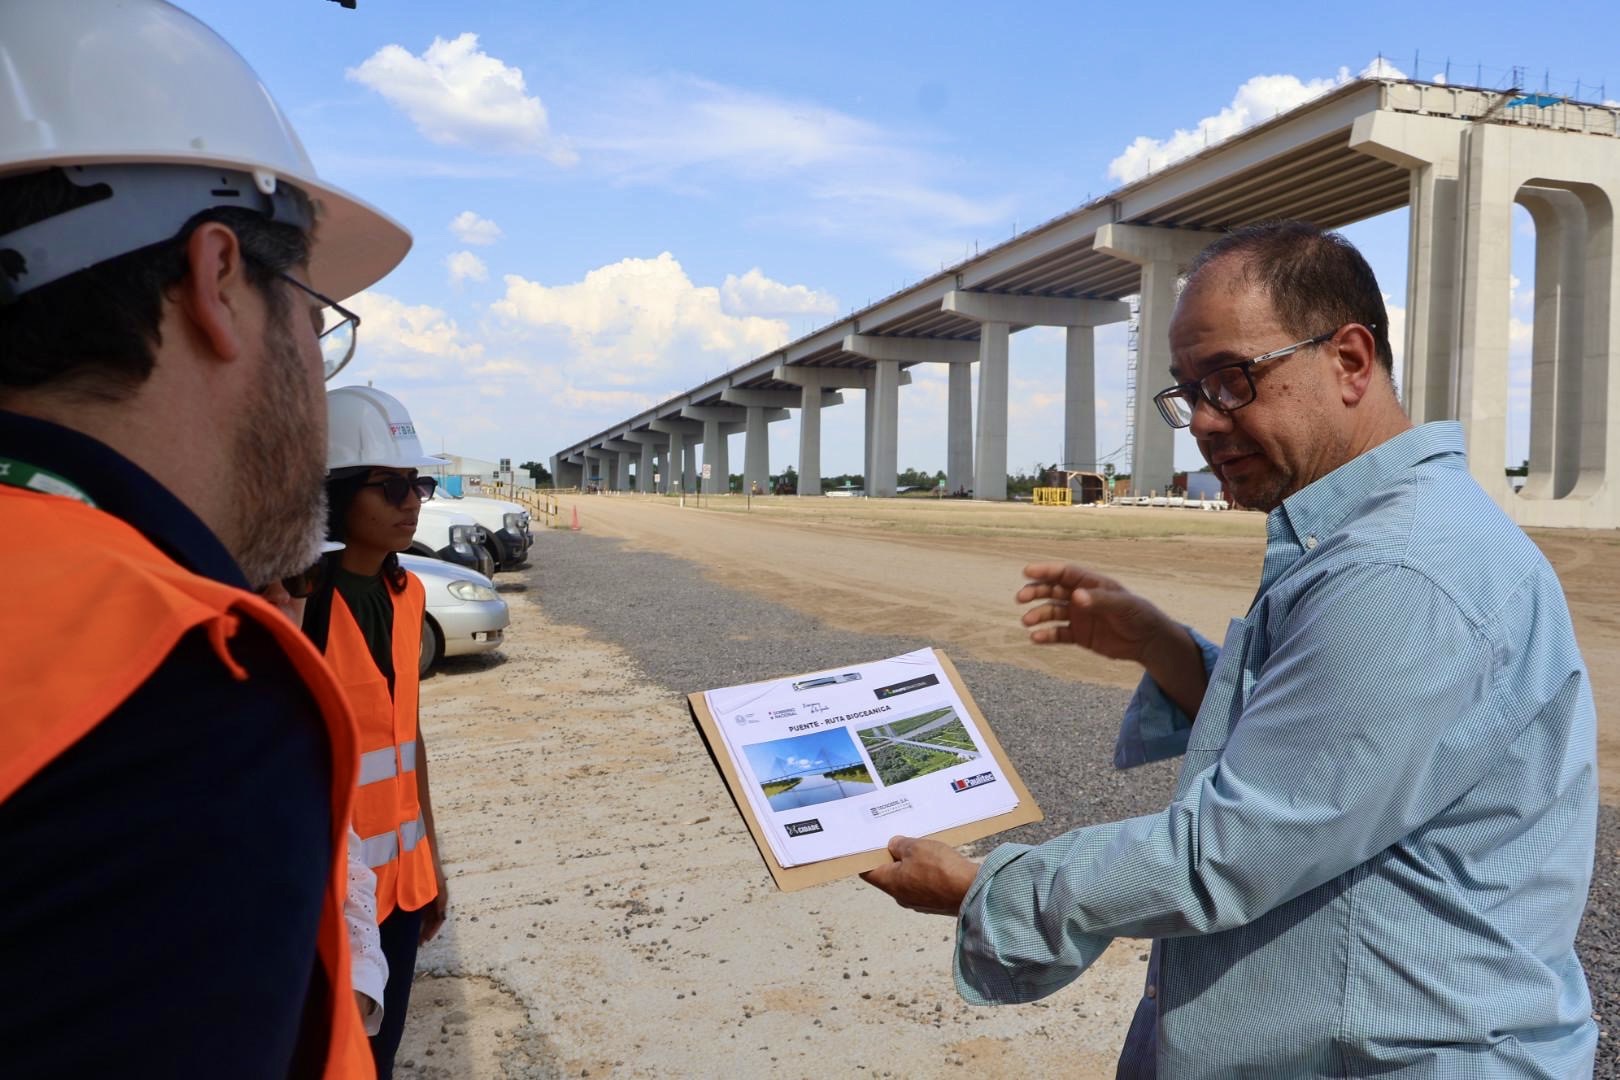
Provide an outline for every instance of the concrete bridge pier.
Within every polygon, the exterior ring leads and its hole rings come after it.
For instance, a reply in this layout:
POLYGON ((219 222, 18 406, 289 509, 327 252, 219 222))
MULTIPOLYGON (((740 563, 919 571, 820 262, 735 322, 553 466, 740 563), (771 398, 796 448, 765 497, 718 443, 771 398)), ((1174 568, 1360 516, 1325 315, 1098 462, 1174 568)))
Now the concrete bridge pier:
POLYGON ((941 339, 854 334, 844 337, 843 351, 871 359, 874 367, 864 372, 867 387, 865 491, 869 497, 892 497, 896 494, 898 466, 898 424, 899 410, 898 387, 910 383, 910 376, 901 369, 904 364, 940 362, 972 362, 972 343, 941 339))
POLYGON ((801 388, 801 405, 796 495, 821 495, 820 459, 820 428, 822 397, 819 387, 807 386, 801 388), (806 472, 807 462, 812 471, 806 472))
POLYGON ((1223 234, 1135 225, 1109 224, 1098 229, 1093 250, 1139 265, 1141 272, 1131 486, 1137 495, 1168 491, 1174 474, 1174 432, 1160 417, 1152 399, 1157 392, 1171 383, 1168 328, 1186 267, 1199 252, 1223 234))
MULTIPOLYGON (((1470 269, 1458 288, 1459 328, 1456 347, 1458 417, 1464 426, 1471 473, 1519 524, 1535 526, 1612 527, 1620 507, 1615 487, 1620 478, 1620 380, 1613 368, 1620 357, 1620 242, 1615 229, 1615 207, 1620 204, 1620 158, 1600 139, 1569 139, 1550 129, 1477 124, 1464 132, 1462 144, 1462 264, 1470 269), (1559 353, 1557 363, 1579 382, 1579 447, 1574 483, 1565 494, 1550 499, 1518 497, 1505 478, 1509 310, 1503 302, 1509 287, 1513 201, 1548 202, 1541 189, 1562 189, 1575 197, 1582 209, 1580 233, 1580 363, 1559 353)), ((1557 411, 1558 397, 1545 377, 1540 386, 1551 394, 1531 403, 1532 417, 1539 410, 1557 411)), ((1554 251, 1556 233, 1548 262, 1564 262, 1554 251)), ((1560 428, 1573 421, 1558 416, 1560 428)), ((1552 205, 1573 209, 1562 199, 1552 205)), ((1571 466, 1562 467, 1566 483, 1571 466)))
MULTIPOLYGON (((697 406, 689 405, 681 407, 681 415, 684 419, 701 421, 704 426, 704 463, 712 465, 710 482, 704 488, 705 494, 725 493, 729 491, 729 457, 727 436, 747 428, 747 407, 726 404, 697 406)), ((787 418, 787 411, 780 409, 763 409, 761 417, 763 424, 787 418)))
MULTIPOLYGON (((726 389, 720 395, 721 402, 746 408, 744 491, 749 491, 756 482, 761 492, 770 493, 770 470, 768 452, 768 425, 788 417, 790 408, 801 407, 801 461, 806 417, 811 417, 819 457, 819 424, 821 407, 842 403, 842 395, 823 390, 818 385, 798 390, 744 389, 726 389)), ((801 485, 804 472, 800 469, 801 485)))
POLYGON ((589 447, 582 451, 585 463, 582 470, 583 474, 581 488, 594 482, 601 489, 605 489, 607 485, 606 472, 606 454, 598 449, 589 447))
POLYGON ((709 466, 707 479, 703 481, 703 492, 710 495, 729 491, 729 447, 727 437, 720 432, 720 421, 708 419, 705 423, 702 457, 704 465, 709 466))
POLYGON ((1096 457, 1095 328, 1091 326, 1068 326, 1065 335, 1065 405, 1063 466, 1069 469, 1096 472, 1096 457))
POLYGON ((1409 170, 1409 230, 1405 336, 1403 340, 1401 386, 1403 403, 1415 423, 1457 417, 1456 376, 1453 365, 1458 317, 1456 288, 1461 241, 1459 230, 1462 163, 1460 142, 1469 122, 1440 117, 1378 111, 1356 118, 1348 145, 1353 149, 1409 170))
POLYGON ((1517 202, 1528 210, 1535 224, 1536 236, 1528 475, 1518 497, 1529 499, 1558 499, 1573 491, 1579 478, 1583 421, 1582 388, 1586 358, 1584 348, 1584 307, 1587 218, 1582 200, 1570 191, 1548 188, 1524 187, 1518 193, 1517 202))
POLYGON ((980 326, 977 417, 975 428, 975 478, 973 494, 976 500, 1005 501, 1007 494, 1007 444, 1010 325, 1005 322, 983 322, 980 326))
POLYGON ((636 491, 645 494, 653 494, 657 489, 653 478, 657 471, 654 464, 654 457, 660 445, 667 441, 664 435, 650 431, 629 431, 624 436, 624 440, 637 446, 638 459, 636 481, 636 491))
POLYGON ((979 363, 980 394, 974 497, 993 500, 1006 499, 1006 460, 1008 361, 1009 337, 1013 327, 1048 325, 1067 327, 1065 393, 1065 461, 1095 457, 1094 327, 1129 318, 1129 306, 1120 301, 1027 296, 955 290, 945 294, 940 308, 980 322, 979 363))
POLYGON ((650 420, 649 429, 666 436, 668 441, 667 465, 664 476, 664 491, 695 492, 695 470, 696 443, 700 441, 704 427, 702 423, 673 417, 650 420))
POLYGON ((1411 169, 1412 226, 1403 398, 1414 421, 1455 418, 1463 425, 1472 475, 1521 526, 1612 528, 1620 510, 1620 372, 1620 239, 1614 226, 1620 198, 1620 159, 1605 138, 1571 138, 1558 128, 1468 121, 1379 110, 1354 121, 1351 148, 1411 169), (1532 343, 1530 473, 1522 492, 1514 493, 1506 478, 1512 212, 1515 202, 1524 205, 1536 225, 1535 329, 1532 343))
MULTIPOLYGON (((821 495, 820 408, 843 403, 842 395, 833 391, 841 389, 866 389, 866 474, 870 483, 873 440, 872 435, 876 380, 875 371, 866 369, 783 366, 776 367, 772 377, 777 381, 790 383, 800 387, 799 392, 789 391, 784 393, 797 397, 801 413, 798 471, 799 479, 798 493, 802 495, 821 495)), ((910 374, 896 369, 896 389, 911 382, 910 374)), ((844 343, 847 350, 850 338, 844 343)))
POLYGON ((974 435, 972 423, 972 367, 967 364, 951 364, 948 370, 947 421, 947 490, 953 491, 970 489, 974 481, 974 435))
POLYGON ((626 438, 607 439, 602 444, 605 449, 614 453, 616 457, 615 482, 613 490, 628 492, 636 489, 631 477, 631 465, 635 455, 640 455, 641 449, 639 444, 626 438))

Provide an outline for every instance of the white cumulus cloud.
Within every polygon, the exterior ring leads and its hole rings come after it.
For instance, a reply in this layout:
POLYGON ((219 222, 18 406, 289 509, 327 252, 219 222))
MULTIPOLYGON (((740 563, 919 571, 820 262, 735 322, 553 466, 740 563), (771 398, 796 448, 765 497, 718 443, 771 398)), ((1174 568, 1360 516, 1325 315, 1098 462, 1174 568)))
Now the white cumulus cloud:
POLYGON ((470 251, 463 250, 447 256, 446 263, 452 283, 457 284, 467 280, 484 281, 488 276, 487 267, 479 257, 470 251))
POLYGON ((411 305, 387 294, 368 289, 346 302, 362 319, 355 359, 344 374, 361 377, 423 379, 464 371, 482 361, 484 344, 471 340, 444 310, 427 305, 411 305))
MULTIPOLYGON (((1350 81, 1349 69, 1341 67, 1336 76, 1303 80, 1296 76, 1284 74, 1254 76, 1239 87, 1231 102, 1217 113, 1203 118, 1189 129, 1178 128, 1171 136, 1161 139, 1145 135, 1138 136, 1108 166, 1108 176, 1123 183, 1130 183, 1183 158, 1190 156, 1247 128, 1300 105, 1350 81)), ((1402 79, 1405 75, 1386 60, 1376 58, 1361 70, 1358 77, 1402 79)))
POLYGON ((585 385, 668 385, 675 375, 687 379, 709 376, 776 348, 787 340, 788 324, 778 320, 729 314, 723 307, 719 287, 694 285, 675 257, 666 251, 653 259, 629 258, 592 270, 579 282, 549 287, 514 274, 505 276, 506 293, 489 310, 510 325, 559 337, 570 355, 569 367, 585 385))
POLYGON ((478 246, 487 246, 495 243, 503 237, 503 231, 495 221, 482 217, 470 209, 458 214, 450 223, 451 232, 463 243, 478 246))
POLYGON ((419 57, 398 44, 388 44, 345 74, 352 80, 369 87, 407 115, 424 137, 436 143, 499 151, 542 153, 558 164, 571 164, 577 159, 572 150, 551 135, 547 112, 539 97, 529 94, 522 70, 480 50, 478 36, 469 32, 450 40, 437 37, 419 57))
POLYGON ((828 293, 812 289, 804 285, 789 285, 770 279, 756 266, 740 276, 728 274, 721 287, 722 308, 727 314, 740 316, 755 315, 766 317, 776 317, 796 315, 835 315, 838 310, 837 299, 828 293))

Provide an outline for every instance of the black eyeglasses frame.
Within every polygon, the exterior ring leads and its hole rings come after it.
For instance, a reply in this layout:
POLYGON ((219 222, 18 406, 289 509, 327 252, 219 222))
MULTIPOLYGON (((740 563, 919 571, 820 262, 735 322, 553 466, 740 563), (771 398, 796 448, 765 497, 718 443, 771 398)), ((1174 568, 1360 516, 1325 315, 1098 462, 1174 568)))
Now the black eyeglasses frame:
POLYGON ((1335 338, 1345 326, 1362 325, 1371 332, 1377 324, 1345 323, 1325 333, 1254 357, 1213 368, 1198 379, 1177 384, 1156 393, 1153 400, 1161 416, 1170 427, 1177 429, 1189 427, 1200 399, 1219 412, 1228 414, 1238 411, 1254 401, 1258 393, 1252 370, 1257 365, 1289 356, 1302 349, 1327 343, 1335 338), (1237 386, 1244 388, 1234 391, 1227 372, 1240 371, 1245 381, 1237 386), (1177 399, 1187 405, 1187 414, 1184 420, 1175 409, 1177 399))
POLYGON ((348 325, 351 330, 348 346, 342 358, 335 363, 327 361, 325 365, 324 381, 329 381, 345 367, 355 353, 361 319, 357 314, 287 273, 283 271, 278 274, 280 278, 333 310, 340 316, 340 320, 324 330, 317 328, 317 340, 323 339, 348 325))

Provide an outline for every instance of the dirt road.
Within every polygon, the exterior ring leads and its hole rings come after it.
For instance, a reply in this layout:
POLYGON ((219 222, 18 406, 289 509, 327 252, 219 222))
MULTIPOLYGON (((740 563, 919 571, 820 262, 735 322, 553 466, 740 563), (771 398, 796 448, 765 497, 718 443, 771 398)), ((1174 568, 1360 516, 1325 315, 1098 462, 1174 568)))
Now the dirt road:
MULTIPOLYGON (((1264 546, 1263 515, 1131 508, 1090 509, 904 500, 758 499, 710 498, 707 509, 680 508, 673 499, 620 495, 581 497, 565 502, 564 514, 577 508, 586 528, 703 564, 714 580, 771 597, 845 630, 921 635, 954 652, 1026 667, 1066 679, 1134 686, 1140 670, 1065 647, 1032 648, 1018 620, 1012 597, 1022 583, 1021 568, 1029 561, 1052 558, 1081 563, 1122 581, 1218 642, 1230 618, 1242 615, 1253 597, 1264 546)), ((1606 704, 1620 699, 1620 533, 1538 529, 1531 533, 1562 579, 1598 702, 1602 800, 1620 804, 1620 733, 1606 704)))
POLYGON ((1061 1003, 1017 1009, 970 1009, 959 1001, 948 974, 953 923, 904 911, 854 878, 787 895, 777 892, 692 730, 680 696, 639 679, 626 652, 549 619, 518 587, 504 584, 513 619, 508 643, 496 661, 462 660, 422 685, 422 729, 430 747, 435 808, 451 892, 452 920, 422 955, 398 1075, 419 1078, 569 1077, 960 1076, 1112 1075, 1114 1057, 1143 982, 1145 943, 1119 941, 1061 1003))
MULTIPOLYGON (((1141 984, 1145 944, 1120 941, 1084 979, 1049 1003, 1016 1009, 970 1009, 960 1004, 948 977, 951 924, 896 909, 855 879, 787 895, 775 891, 707 759, 695 751, 680 696, 643 678, 625 650, 548 617, 543 599, 504 575, 513 628, 498 659, 454 662, 423 686, 423 730, 429 742, 453 915, 445 932, 423 952, 400 1068, 401 1077, 706 1076, 959 1076, 1108 1076, 1141 984)), ((1261 516, 1148 510, 1064 511, 1028 507, 778 500, 683 510, 668 501, 622 496, 565 501, 564 521, 577 504, 585 530, 704 565, 711 579, 808 613, 830 628, 928 638, 959 656, 1017 665, 1073 681, 1134 685, 1136 672, 1066 647, 1029 646, 1012 603, 1024 562, 1049 557, 1081 562, 1122 579, 1212 636, 1248 606, 1264 542, 1261 516)), ((1608 558, 1620 536, 1555 533, 1535 536, 1565 581, 1604 719, 1620 678, 1620 581, 1608 558)), ((1603 723, 1604 802, 1619 802, 1613 726, 1603 723)), ((603 589, 602 604, 636 604, 637 582, 603 589)), ((679 634, 676 612, 651 613, 647 633, 679 634)))

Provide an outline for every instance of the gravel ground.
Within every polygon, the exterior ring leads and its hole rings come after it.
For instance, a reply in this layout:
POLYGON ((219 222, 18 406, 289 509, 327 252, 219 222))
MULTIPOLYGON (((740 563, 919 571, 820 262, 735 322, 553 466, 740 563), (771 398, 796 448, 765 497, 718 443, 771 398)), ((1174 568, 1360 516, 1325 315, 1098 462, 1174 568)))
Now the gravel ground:
MULTIPOLYGON (((581 627, 636 654, 644 676, 681 694, 902 653, 930 645, 923 625, 919 637, 879 636, 833 630, 793 610, 706 580, 694 564, 657 553, 626 549, 617 541, 574 532, 547 546, 545 559, 529 572, 549 617, 581 627)), ((952 656, 967 685, 1047 817, 980 843, 977 855, 1005 841, 1036 842, 1078 826, 1151 812, 1163 807, 1173 789, 1176 763, 1167 762, 1122 772, 1111 767, 1114 736, 1129 693, 1113 688, 1065 681, 1005 665, 952 656)), ((1610 1016, 1620 1010, 1620 904, 1616 904, 1620 826, 1614 807, 1601 808, 1592 891, 1578 940, 1602 1033, 1596 1077, 1620 1078, 1620 1044, 1609 1034, 1610 1016)))

